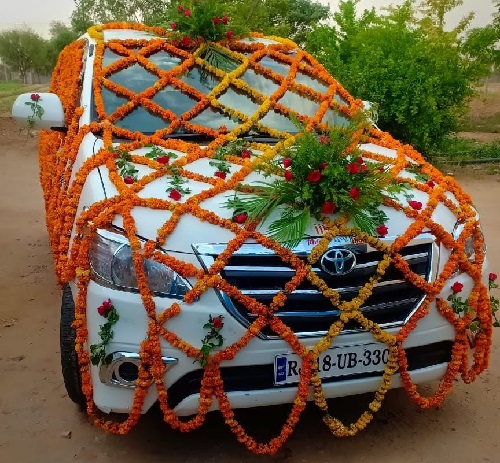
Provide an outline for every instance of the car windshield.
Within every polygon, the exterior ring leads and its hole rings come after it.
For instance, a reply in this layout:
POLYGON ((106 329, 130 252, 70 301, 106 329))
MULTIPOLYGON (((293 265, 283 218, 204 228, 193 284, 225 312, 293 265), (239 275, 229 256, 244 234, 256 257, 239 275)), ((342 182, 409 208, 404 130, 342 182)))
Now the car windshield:
MULTIPOLYGON (((210 93, 220 82, 219 78, 197 66, 192 67, 183 73, 176 75, 172 82, 165 85, 155 73, 149 71, 138 62, 123 68, 119 66, 113 66, 117 61, 127 59, 107 47, 103 56, 102 67, 107 75, 101 92, 102 102, 106 115, 111 115, 128 103, 134 96, 154 87, 160 88, 153 96, 147 99, 147 105, 141 104, 144 100, 131 111, 116 119, 114 123, 118 127, 148 135, 169 127, 173 120, 181 117, 189 123, 182 124, 168 136, 190 137, 203 132, 203 128, 217 130, 224 128, 230 131, 242 124, 258 110, 261 104, 255 97, 241 89, 245 85, 231 85, 216 98, 217 104, 206 105, 201 111, 194 107, 205 97, 214 98, 210 93), (170 113, 170 118, 162 118, 161 111, 170 113), (114 68, 118 69, 112 73, 105 70, 114 68)), ((267 128, 284 133, 296 133, 298 129, 285 112, 271 109, 259 122, 261 129, 254 134, 269 137, 267 128)), ((282 107, 291 108, 298 114, 313 117, 319 109, 319 103, 288 89, 278 101, 282 107)), ((263 97, 271 97, 279 88, 279 84, 249 67, 240 77, 241 81, 258 92, 263 97)), ((181 58, 163 50, 148 56, 148 60, 161 70, 168 71, 182 64, 181 58)), ((317 92, 326 93, 328 89, 328 84, 299 71, 295 77, 296 83, 310 87, 317 92)), ((290 67, 265 55, 259 62, 260 65, 281 76, 288 77, 290 67)), ((346 117, 329 108, 325 114, 322 121, 332 126, 345 125, 347 121, 346 117)), ((335 96, 339 104, 347 104, 340 96, 335 96)), ((94 120, 100 119, 95 109, 94 120)), ((131 49, 137 54, 140 48, 131 49)))

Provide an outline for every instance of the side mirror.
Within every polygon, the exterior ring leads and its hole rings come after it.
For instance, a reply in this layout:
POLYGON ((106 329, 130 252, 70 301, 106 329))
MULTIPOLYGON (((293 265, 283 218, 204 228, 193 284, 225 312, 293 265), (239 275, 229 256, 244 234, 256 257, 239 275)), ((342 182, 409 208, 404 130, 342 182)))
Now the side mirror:
POLYGON ((21 125, 26 125, 29 119, 33 121, 33 128, 38 129, 61 129, 65 127, 65 123, 64 110, 61 101, 57 95, 52 93, 46 93, 32 94, 26 93, 18 96, 13 105, 12 110, 12 115, 15 121, 21 125), (35 101, 31 96, 38 95, 37 103, 44 110, 40 117, 33 114, 32 106, 35 101))

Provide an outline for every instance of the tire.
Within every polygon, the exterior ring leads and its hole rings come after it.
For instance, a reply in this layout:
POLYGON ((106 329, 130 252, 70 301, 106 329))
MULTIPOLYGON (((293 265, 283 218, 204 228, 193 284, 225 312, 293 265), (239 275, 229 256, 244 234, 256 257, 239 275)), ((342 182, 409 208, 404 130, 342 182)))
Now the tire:
POLYGON ((82 391, 80 371, 78 363, 78 357, 75 348, 76 332, 72 325, 75 318, 75 306, 70 286, 66 283, 63 288, 61 306, 60 329, 60 349, 62 373, 66 390, 69 398, 83 410, 86 405, 86 400, 82 391))

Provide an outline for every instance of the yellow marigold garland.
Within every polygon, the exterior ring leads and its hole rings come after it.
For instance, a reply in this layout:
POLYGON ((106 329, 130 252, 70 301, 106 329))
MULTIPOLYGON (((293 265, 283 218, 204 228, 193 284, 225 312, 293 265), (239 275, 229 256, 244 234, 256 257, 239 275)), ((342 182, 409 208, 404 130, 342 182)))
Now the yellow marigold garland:
POLYGON ((87 411, 97 425, 113 433, 126 433, 138 422, 149 387, 156 387, 165 422, 182 431, 190 431, 202 425, 215 397, 226 423, 239 441, 255 453, 274 454, 291 434, 305 407, 312 385, 314 402, 325 413, 324 422, 335 436, 352 436, 368 424, 379 409, 398 367, 404 386, 413 400, 423 408, 440 405, 450 391, 458 374, 469 383, 488 366, 491 341, 491 310, 487 290, 481 280, 483 242, 469 197, 460 188, 454 179, 444 176, 411 147, 398 142, 388 134, 373 128, 368 142, 397 151, 396 159, 365 150, 364 157, 391 165, 394 176, 429 195, 429 199, 420 212, 389 199, 385 205, 403 213, 413 221, 405 233, 390 246, 347 225, 342 218, 329 223, 327 232, 312 251, 306 264, 278 243, 254 230, 255 223, 242 227, 201 207, 202 202, 223 192, 233 190, 255 167, 272 159, 295 141, 294 137, 263 125, 260 120, 271 110, 283 115, 296 114, 310 129, 323 126, 322 119, 329 108, 349 116, 355 114, 363 104, 350 96, 313 57, 299 50, 293 57, 286 52, 297 47, 290 40, 266 36, 275 44, 265 45, 261 42, 225 41, 220 44, 240 65, 229 73, 211 67, 197 56, 196 43, 193 53, 179 47, 167 31, 138 24, 113 23, 89 28, 89 36, 97 42, 93 83, 96 108, 100 121, 80 126, 79 121, 84 109, 76 109, 85 40, 80 40, 63 50, 50 87, 62 100, 69 129, 66 135, 56 132, 43 132, 40 138, 40 177, 46 203, 47 223, 58 279, 62 283, 76 279, 78 290, 75 313, 76 344, 87 411), (123 216, 123 226, 132 249, 139 290, 148 319, 148 329, 140 349, 141 361, 131 412, 123 422, 106 421, 95 407, 90 374, 90 361, 87 349, 86 301, 90 272, 88 253, 95 230, 110 225, 115 215, 123 216), (184 277, 196 277, 197 281, 184 300, 191 303, 210 288, 217 288, 244 305, 256 318, 241 339, 209 356, 201 384, 198 414, 187 421, 181 421, 167 403, 168 391, 164 383, 165 367, 161 359, 160 339, 194 359, 200 357, 200 349, 191 345, 165 327, 166 321, 181 314, 181 307, 175 302, 158 316, 152 294, 147 283, 143 262, 144 258, 152 258, 167 265, 184 277), (236 420, 224 388, 219 365, 224 360, 231 360, 266 326, 283 339, 302 360, 302 372, 291 412, 279 434, 267 443, 257 443, 236 420), (378 390, 368 408, 355 422, 347 425, 330 415, 318 371, 318 359, 352 319, 389 348, 389 358, 378 390), (438 311, 454 326, 456 334, 449 366, 434 395, 423 398, 411 380, 403 344, 435 300, 438 311), (207 189, 180 202, 139 198, 138 192, 168 171, 156 161, 132 153, 133 163, 146 165, 153 171, 129 187, 118 173, 115 154, 111 149, 113 136, 128 140, 118 148, 130 152, 150 143, 187 154, 174 162, 183 177, 207 184, 207 189), (267 306, 242 293, 219 275, 231 257, 249 237, 272 251, 295 270, 294 276, 267 306), (335 236, 353 236, 383 253, 375 274, 350 302, 342 301, 340 295, 316 275, 312 268, 335 236), (362 314, 360 308, 391 263, 403 273, 407 281, 426 291, 425 301, 395 336, 386 332, 362 314), (199 271, 195 266, 155 251, 173 233, 184 213, 233 232, 235 236, 207 271, 199 271), (286 302, 287 296, 306 279, 321 291, 341 313, 340 319, 332 324, 326 335, 309 350, 276 314, 286 302), (230 159, 240 169, 226 180, 210 178, 184 169, 194 160, 210 157, 219 147, 243 134, 254 126, 282 140, 274 147, 256 144, 251 147, 262 152, 252 159, 230 159), (434 282, 428 282, 413 273, 399 251, 426 228, 452 253, 448 261, 434 282), (94 204, 77 216, 79 197, 88 174, 98 166, 105 166, 119 195, 94 204), (468 300, 473 312, 460 318, 440 295, 457 265, 472 278, 474 284, 468 300), (156 240, 140 244, 131 210, 138 206, 171 211, 172 215, 158 230, 156 240), (151 136, 144 136, 116 126, 117 122, 139 105, 171 123, 151 136), (138 94, 110 81, 107 77, 135 63, 139 63, 159 79, 154 85, 138 94), (193 108, 179 117, 150 100, 168 84, 197 101, 193 108), (189 121, 209 106, 243 121, 233 131, 206 129, 189 121), (195 62, 220 78, 220 83, 206 96, 179 79, 195 62), (101 131, 105 146, 83 164, 70 183, 73 163, 84 135, 101 131), (219 103, 218 97, 231 85, 247 94, 259 108, 249 116, 219 103), (438 204, 442 204, 466 224, 457 241, 431 218, 438 204), (278 101, 289 90, 318 102, 320 107, 314 117, 298 114, 278 101), (275 82, 279 88, 269 97, 252 88, 239 77, 249 68, 275 82), (183 141, 161 138, 181 127, 210 136, 213 140, 206 149, 183 141), (104 41, 105 30, 130 29, 157 34, 150 40, 104 41), (180 65, 168 71, 162 70, 148 60, 148 55, 163 49, 181 58, 180 65), (112 114, 106 114, 101 93, 104 87, 129 100, 112 114), (481 325, 476 340, 473 365, 468 365, 467 326, 475 316, 481 325), (436 186, 421 185, 401 173, 411 163, 418 164, 436 186), (298 70, 324 83, 328 88, 325 94, 293 81, 298 70), (261 65, 259 61, 265 54, 290 66, 286 78, 261 65), (464 256, 465 241, 472 233, 476 239, 476 260, 472 265, 464 256), (103 70, 102 59, 106 47, 123 57, 103 70), (340 106, 333 98, 339 94, 348 104, 340 106), (448 192, 454 194, 459 206, 444 195, 448 192), (71 243, 70 238, 74 223, 76 233, 71 243), (131 47, 140 47, 137 54, 131 47))

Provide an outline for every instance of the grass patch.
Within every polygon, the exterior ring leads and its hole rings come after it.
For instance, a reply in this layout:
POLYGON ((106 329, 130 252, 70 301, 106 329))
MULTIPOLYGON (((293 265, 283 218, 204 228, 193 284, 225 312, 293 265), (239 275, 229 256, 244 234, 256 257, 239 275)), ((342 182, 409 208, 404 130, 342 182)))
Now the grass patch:
POLYGON ((479 132, 496 133, 500 132, 500 111, 499 113, 487 116, 475 116, 474 118, 470 117, 464 119, 460 125, 460 131, 469 132, 479 132))
POLYGON ((496 141, 491 143, 483 143, 472 139, 455 137, 447 137, 439 147, 432 150, 427 153, 428 158, 438 164, 443 163, 447 164, 452 163, 462 164, 478 162, 479 163, 488 160, 492 160, 492 162, 500 162, 500 141, 496 141))
POLYGON ((8 92, 17 91, 23 88, 24 84, 12 82, 0 82, 0 94, 4 92, 8 92))
POLYGON ((10 113, 13 104, 18 95, 24 93, 32 93, 43 92, 47 91, 47 84, 24 84, 9 82, 0 82, 0 115, 3 113, 10 113))

